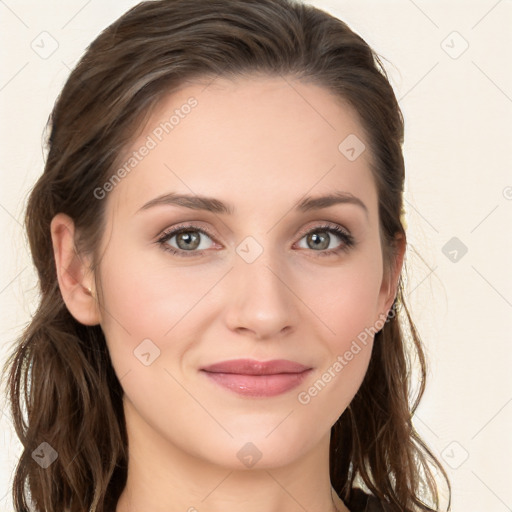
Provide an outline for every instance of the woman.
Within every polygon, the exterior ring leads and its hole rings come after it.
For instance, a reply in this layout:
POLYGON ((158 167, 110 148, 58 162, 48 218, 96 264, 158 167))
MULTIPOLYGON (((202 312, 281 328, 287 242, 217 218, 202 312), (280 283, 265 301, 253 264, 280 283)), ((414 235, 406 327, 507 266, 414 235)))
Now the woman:
POLYGON ((440 510, 437 486, 429 466, 447 475, 412 426, 411 418, 425 387, 425 363, 420 341, 404 302, 401 276, 407 239, 401 219, 404 176, 402 115, 381 63, 370 47, 341 21, 316 8, 287 0, 165 0, 140 3, 105 30, 91 45, 70 76, 52 112, 46 169, 31 194, 25 222, 41 288, 41 304, 9 362, 9 389, 15 426, 25 448, 15 473, 13 492, 16 511, 34 510, 105 511, 314 511, 440 510), (419 357, 421 380, 416 401, 409 403, 411 355, 419 357), (412 348, 406 346, 404 329, 412 336, 412 348))

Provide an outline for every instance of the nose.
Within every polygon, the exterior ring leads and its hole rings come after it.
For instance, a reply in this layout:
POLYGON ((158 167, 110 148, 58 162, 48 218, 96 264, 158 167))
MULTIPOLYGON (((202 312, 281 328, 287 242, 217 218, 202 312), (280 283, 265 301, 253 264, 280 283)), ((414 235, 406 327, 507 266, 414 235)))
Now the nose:
POLYGON ((279 261, 277 256, 272 256, 269 251, 265 251, 255 262, 248 263, 241 258, 237 257, 234 267, 230 274, 229 297, 225 320, 229 329, 243 335, 249 335, 258 340, 277 338, 291 333, 296 330, 299 318, 299 298, 293 293, 293 280, 291 272, 286 267, 283 261, 279 261))

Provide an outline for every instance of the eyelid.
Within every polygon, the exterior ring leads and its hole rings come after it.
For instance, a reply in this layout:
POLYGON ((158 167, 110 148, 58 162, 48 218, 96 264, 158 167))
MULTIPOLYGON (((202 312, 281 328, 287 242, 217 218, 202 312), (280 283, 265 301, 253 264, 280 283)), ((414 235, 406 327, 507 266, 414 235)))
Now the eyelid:
POLYGON ((348 238, 352 236, 349 230, 343 226, 339 224, 328 221, 317 221, 317 223, 309 226, 310 227, 305 228, 299 232, 299 239, 300 239, 312 232, 316 231, 320 231, 322 229, 338 229, 344 232, 348 238))
POLYGON ((211 231, 207 228, 195 223, 184 223, 182 224, 178 224, 173 226, 169 228, 164 229, 158 236, 158 238, 162 238, 167 235, 172 233, 174 235, 181 231, 192 230, 200 232, 206 234, 215 240, 215 237, 211 231))
MULTIPOLYGON (((183 223, 167 228, 159 234, 156 240, 156 243, 163 243, 168 240, 181 233, 188 230, 192 231, 196 231, 208 236, 210 238, 216 243, 218 242, 214 234, 207 228, 194 223, 183 223)), ((199 254, 203 251, 189 251, 194 253, 199 254)))

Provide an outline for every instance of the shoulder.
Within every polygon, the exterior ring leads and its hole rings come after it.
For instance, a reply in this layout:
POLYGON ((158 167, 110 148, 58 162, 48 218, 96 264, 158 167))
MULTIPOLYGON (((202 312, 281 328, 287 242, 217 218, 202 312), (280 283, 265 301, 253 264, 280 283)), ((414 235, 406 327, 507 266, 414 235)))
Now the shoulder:
POLYGON ((362 489, 354 488, 352 492, 350 500, 345 502, 346 506, 349 508, 350 512, 387 512, 391 510, 388 505, 380 501, 375 497, 371 495, 365 493, 362 489))

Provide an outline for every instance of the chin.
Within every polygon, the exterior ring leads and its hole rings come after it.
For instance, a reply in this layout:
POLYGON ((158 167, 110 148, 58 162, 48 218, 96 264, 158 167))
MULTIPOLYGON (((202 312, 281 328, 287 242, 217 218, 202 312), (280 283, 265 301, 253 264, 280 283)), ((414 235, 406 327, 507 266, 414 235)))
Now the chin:
POLYGON ((306 453, 308 449, 313 447, 303 436, 295 438, 288 436, 284 437, 278 434, 277 430, 268 436, 267 432, 258 431, 253 434, 247 433, 242 436, 236 436, 227 442, 216 444, 207 450, 206 458, 213 464, 232 470, 247 470, 270 469, 288 466, 306 453))

